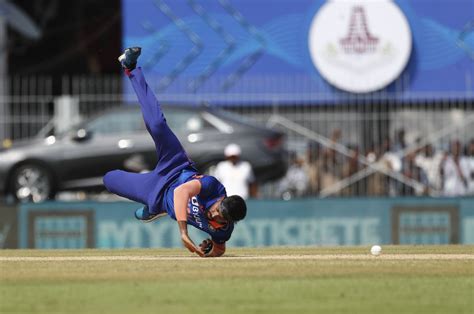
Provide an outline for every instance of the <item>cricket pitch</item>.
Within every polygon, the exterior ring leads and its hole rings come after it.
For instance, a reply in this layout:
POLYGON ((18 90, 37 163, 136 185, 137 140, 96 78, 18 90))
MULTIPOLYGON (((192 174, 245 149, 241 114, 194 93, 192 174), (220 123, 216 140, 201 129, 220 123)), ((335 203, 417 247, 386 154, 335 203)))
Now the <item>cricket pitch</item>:
POLYGON ((193 256, 182 249, 90 250, 0 250, 0 313, 49 313, 53 312, 110 313, 249 313, 472 313, 474 308, 474 246, 384 246, 381 256, 371 256, 368 247, 306 248, 229 248, 225 257, 205 259, 193 256))

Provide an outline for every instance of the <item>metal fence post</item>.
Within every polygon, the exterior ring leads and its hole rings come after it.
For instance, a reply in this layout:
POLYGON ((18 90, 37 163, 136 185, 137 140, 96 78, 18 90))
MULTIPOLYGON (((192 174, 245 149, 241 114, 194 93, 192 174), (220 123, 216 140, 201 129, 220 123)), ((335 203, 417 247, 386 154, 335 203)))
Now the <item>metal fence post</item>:
POLYGON ((8 138, 7 123, 7 117, 9 116, 7 98, 7 60, 7 48, 6 46, 7 42, 6 23, 4 19, 0 15, 0 144, 2 144, 5 139, 8 138))
POLYGON ((78 122, 80 118, 79 109, 79 98, 68 95, 62 95, 54 99, 54 123, 56 132, 66 131, 70 126, 78 122))

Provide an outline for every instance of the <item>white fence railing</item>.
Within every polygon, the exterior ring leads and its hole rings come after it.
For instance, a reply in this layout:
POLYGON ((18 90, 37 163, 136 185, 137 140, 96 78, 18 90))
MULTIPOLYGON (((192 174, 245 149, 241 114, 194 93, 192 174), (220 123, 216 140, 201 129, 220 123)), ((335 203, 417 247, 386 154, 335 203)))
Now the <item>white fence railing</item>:
MULTIPOLYGON (((328 196, 437 195, 474 195, 474 101, 470 98, 456 97, 439 100, 433 97, 424 99, 419 95, 414 95, 414 101, 395 101, 389 94, 377 93, 369 96, 347 96, 340 103, 324 102, 325 96, 320 94, 311 96, 318 98, 317 105, 311 102, 299 103, 275 96, 272 102, 231 105, 226 102, 213 104, 237 113, 248 119, 282 130, 286 134, 288 151, 292 152, 289 159, 290 167, 288 177, 280 182, 267 184, 260 189, 262 197, 288 197, 311 195, 328 196), (462 147, 458 157, 453 158, 453 142, 459 142, 462 147)), ((7 82, 0 82, 9 92, 7 96, 0 96, 0 138, 5 145, 10 141, 34 136, 49 122, 60 115, 64 125, 64 115, 76 115, 86 118, 105 109, 123 105, 124 101, 134 99, 134 95, 122 95, 123 77, 96 77, 62 78, 57 84, 52 78, 44 77, 30 78, 13 78, 7 82), (70 111, 60 106, 73 106, 77 102, 76 108, 70 111)), ((179 103, 183 100, 177 95, 166 94, 162 101, 169 103, 179 103)), ((200 101, 206 102, 205 95, 200 95, 200 101)), ((232 94, 222 95, 224 100, 232 94)))

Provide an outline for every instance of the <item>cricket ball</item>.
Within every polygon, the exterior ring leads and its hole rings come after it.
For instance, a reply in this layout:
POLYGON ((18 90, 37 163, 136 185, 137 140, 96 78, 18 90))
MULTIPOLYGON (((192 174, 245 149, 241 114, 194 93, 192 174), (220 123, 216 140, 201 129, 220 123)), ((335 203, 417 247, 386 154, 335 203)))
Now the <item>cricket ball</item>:
POLYGON ((376 256, 380 255, 382 250, 381 246, 377 245, 373 245, 375 246, 372 246, 370 251, 372 255, 376 256))

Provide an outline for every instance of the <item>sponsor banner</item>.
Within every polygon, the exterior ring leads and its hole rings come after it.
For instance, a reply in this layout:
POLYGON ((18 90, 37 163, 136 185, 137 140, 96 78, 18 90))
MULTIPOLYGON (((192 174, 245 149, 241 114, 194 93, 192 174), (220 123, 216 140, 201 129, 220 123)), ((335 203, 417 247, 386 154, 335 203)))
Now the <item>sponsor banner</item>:
POLYGON ((95 245, 93 227, 94 229, 93 212, 90 210, 71 210, 67 208, 63 210, 48 209, 41 211, 32 211, 28 213, 28 220, 27 224, 28 234, 27 247, 35 249, 48 249, 73 248, 77 249, 88 248, 93 248, 95 245))
POLYGON ((455 206, 426 206, 420 205, 418 206, 397 206, 392 209, 392 244, 459 244, 459 209, 455 206))
MULTIPOLYGON (((249 209, 247 218, 237 224, 228 245, 236 247, 287 246, 356 245, 389 244, 393 243, 408 244, 448 244, 453 243, 474 244, 474 199, 427 199, 423 198, 363 199, 332 199, 328 200, 308 199, 292 201, 249 201, 249 209)), ((69 248, 92 247, 101 248, 182 247, 177 225, 175 221, 166 216, 152 223, 143 223, 135 219, 133 214, 138 205, 130 202, 98 203, 94 202, 66 203, 50 203, 23 205, 20 212, 20 246, 24 248, 69 248)), ((197 242, 203 240, 207 235, 190 226, 191 237, 197 242)))
MULTIPOLYGON (((163 101, 198 103, 209 100, 213 104, 284 104, 288 102, 334 103, 351 100, 353 95, 400 100, 458 98, 474 98, 474 27, 471 22, 474 2, 470 0, 447 1, 371 0, 294 0, 290 1, 250 0, 173 1, 169 0, 123 0, 123 47, 138 46, 143 47, 140 65, 144 68, 150 84, 163 101)), ((125 84, 125 93, 134 99, 130 84, 125 84)))
POLYGON ((0 204, 0 249, 11 249, 18 248, 18 219, 17 215, 18 211, 16 207, 4 205, 0 204))
POLYGON ((19 231, 18 235, 20 247, 36 249, 91 248, 95 247, 94 232, 95 225, 94 218, 94 206, 88 207, 81 203, 72 204, 59 202, 48 202, 39 204, 24 204, 20 206, 19 217, 19 231))

